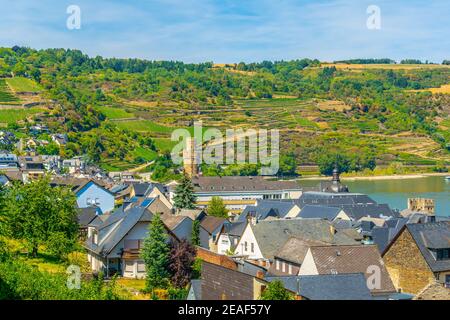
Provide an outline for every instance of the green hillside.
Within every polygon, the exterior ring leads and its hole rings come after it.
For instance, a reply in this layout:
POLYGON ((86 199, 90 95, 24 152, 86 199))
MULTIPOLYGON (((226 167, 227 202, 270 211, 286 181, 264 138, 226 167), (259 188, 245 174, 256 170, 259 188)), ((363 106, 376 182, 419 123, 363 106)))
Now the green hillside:
MULTIPOLYGON (((59 119, 53 122, 51 116, 46 120, 51 131, 70 133, 71 140, 66 155, 86 153, 96 161, 110 167, 130 168, 171 150, 174 143, 169 139, 174 128, 191 128, 195 121, 203 121, 204 128, 217 128, 225 132, 227 128, 279 129, 282 141, 281 155, 295 159, 297 166, 319 165, 327 157, 342 156, 350 170, 361 170, 398 161, 407 165, 433 165, 450 161, 450 138, 448 120, 450 113, 450 94, 432 88, 445 88, 450 82, 450 67, 443 65, 411 65, 384 64, 380 61, 372 64, 342 63, 327 64, 308 59, 288 61, 215 65, 211 63, 189 64, 172 61, 148 61, 136 59, 119 59, 91 58, 77 50, 50 49, 42 50, 16 47, 0 49, 0 74, 7 74, 15 67, 5 62, 20 62, 26 74, 33 74, 33 79, 24 78, 25 74, 17 74, 15 78, 6 80, 16 91, 40 92, 55 102, 53 114, 59 119)), ((13 104, 18 100, 8 89, 4 79, 0 79, 0 99, 13 104)), ((166 168, 170 165, 162 159, 159 164, 166 168)), ((11 116, 9 122, 16 120, 11 116)))
POLYGON ((6 104, 17 104, 19 103, 19 99, 11 92, 5 81, 5 79, 1 79, 0 77, 0 105, 1 103, 6 104))

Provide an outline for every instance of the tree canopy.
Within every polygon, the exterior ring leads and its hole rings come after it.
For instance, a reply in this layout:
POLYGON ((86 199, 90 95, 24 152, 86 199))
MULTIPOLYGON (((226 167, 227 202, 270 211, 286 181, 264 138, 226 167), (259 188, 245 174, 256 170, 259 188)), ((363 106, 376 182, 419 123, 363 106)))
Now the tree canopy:
POLYGON ((214 197, 213 196, 208 204, 207 209, 207 211, 208 215, 218 217, 224 218, 228 218, 228 210, 224 204, 222 198, 215 196, 214 197))
POLYGON ((26 184, 14 183, 6 192, 4 209, 1 214, 7 235, 12 238, 24 240, 28 246, 31 254, 36 257, 40 245, 46 245, 49 251, 61 257, 71 251, 77 239, 78 229, 75 194, 68 188, 62 187, 51 187, 48 176, 40 179, 34 180, 26 184))
POLYGON ((179 185, 177 185, 175 189, 174 204, 175 208, 180 209, 195 209, 195 204, 196 198, 194 192, 194 188, 191 181, 187 175, 183 175, 182 179, 179 185))
POLYGON ((167 232, 159 214, 154 214, 151 222, 149 225, 147 237, 144 239, 144 243, 141 255, 144 261, 146 268, 146 289, 149 291, 159 288, 165 288, 168 286, 170 277, 169 270, 169 257, 170 250, 167 232))

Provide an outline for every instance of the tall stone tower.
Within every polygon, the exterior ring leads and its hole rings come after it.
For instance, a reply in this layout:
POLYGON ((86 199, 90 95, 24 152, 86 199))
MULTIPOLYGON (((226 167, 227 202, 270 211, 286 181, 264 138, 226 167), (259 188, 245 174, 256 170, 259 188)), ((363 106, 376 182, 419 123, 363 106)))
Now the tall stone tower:
POLYGON ((425 213, 429 215, 434 215, 435 209, 435 204, 433 199, 419 198, 409 198, 408 201, 408 209, 414 212, 418 212, 425 213))
POLYGON ((184 149, 183 150, 183 159, 184 171, 187 176, 191 178, 197 176, 198 176, 198 166, 199 164, 198 149, 195 138, 191 137, 186 138, 186 144, 184 149))

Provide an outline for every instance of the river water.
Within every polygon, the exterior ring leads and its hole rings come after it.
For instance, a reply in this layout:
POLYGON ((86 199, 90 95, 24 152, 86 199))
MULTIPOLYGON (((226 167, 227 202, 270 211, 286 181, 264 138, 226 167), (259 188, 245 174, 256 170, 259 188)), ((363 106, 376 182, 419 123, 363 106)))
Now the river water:
MULTIPOLYGON (((361 193, 366 194, 370 196, 379 203, 387 203, 392 208, 396 208, 400 210, 407 208, 407 199, 415 197, 430 198, 435 200, 436 209, 435 211, 437 215, 446 216, 450 216, 450 180, 446 180, 443 176, 432 176, 426 177, 402 179, 370 180, 343 180, 342 183, 348 186, 350 192, 361 193)), ((306 186, 314 186, 320 182, 316 180, 301 180, 299 185, 306 186)))

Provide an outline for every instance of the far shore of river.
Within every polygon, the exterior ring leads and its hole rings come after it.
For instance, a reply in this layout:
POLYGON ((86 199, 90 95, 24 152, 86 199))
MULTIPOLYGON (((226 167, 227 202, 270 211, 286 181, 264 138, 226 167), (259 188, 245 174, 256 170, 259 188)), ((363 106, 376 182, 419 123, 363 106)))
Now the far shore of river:
MULTIPOLYGON (((429 176, 449 176, 450 173, 415 173, 411 174, 391 175, 369 176, 341 176, 341 180, 353 181, 360 180, 393 180, 410 179, 414 179, 421 178, 429 176)), ((298 180, 328 180, 331 178, 328 176, 309 176, 307 177, 302 177, 298 180)))

